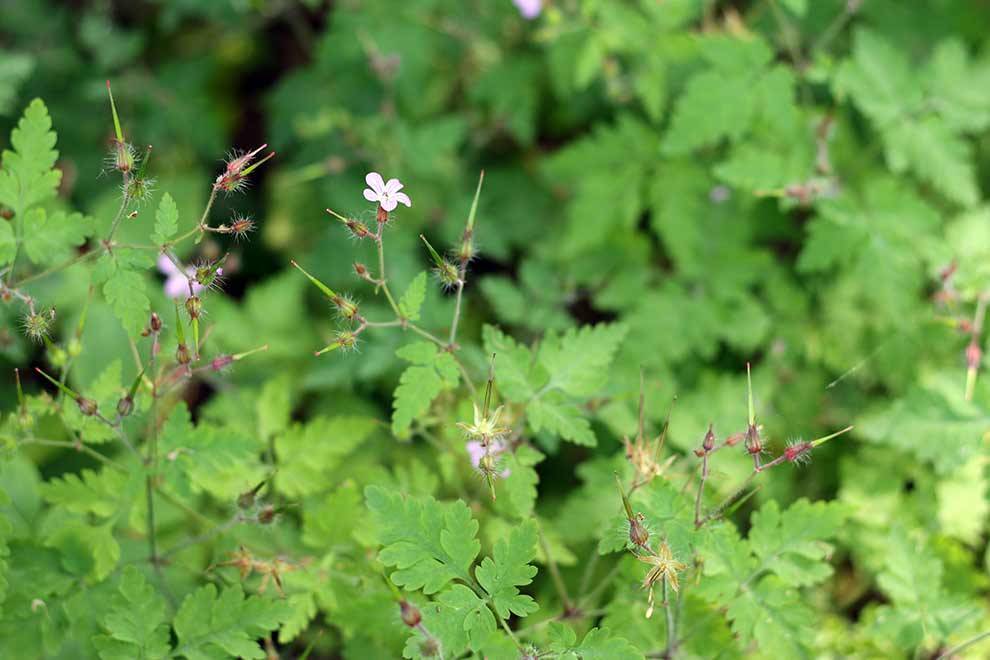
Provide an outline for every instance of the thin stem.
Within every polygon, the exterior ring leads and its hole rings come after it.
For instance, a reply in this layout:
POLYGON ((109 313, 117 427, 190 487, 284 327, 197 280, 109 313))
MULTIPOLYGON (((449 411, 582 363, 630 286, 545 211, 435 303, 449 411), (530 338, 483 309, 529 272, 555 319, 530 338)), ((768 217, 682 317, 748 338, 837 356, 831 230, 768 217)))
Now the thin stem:
POLYGON ((103 455, 84 444, 70 441, 52 440, 31 437, 19 443, 21 445, 36 445, 62 448, 74 450, 82 453, 94 459, 107 466, 122 472, 128 472, 127 468, 113 460, 103 455))
POLYGON ((990 637, 990 629, 973 637, 949 649, 938 656, 935 660, 946 660, 961 651, 981 641, 986 638, 990 637))
POLYGON ((724 500, 714 509, 705 516, 697 527, 703 526, 709 522, 721 516, 724 510, 740 498, 744 493, 746 489, 753 480, 760 472, 754 469, 747 477, 741 486, 724 500))
POLYGON ((555 587, 563 605, 565 613, 571 613, 574 609, 573 604, 568 594, 565 582, 563 580, 556 562, 553 557, 538 519, 534 518, 536 525, 540 546, 546 558, 555 587))
POLYGON ((217 536, 222 534, 244 520, 239 513, 232 518, 224 523, 215 526, 206 532, 195 537, 191 538, 164 552, 160 557, 161 560, 167 560, 189 548, 209 540, 217 536))
POLYGON ((709 475, 709 456, 710 452, 704 451, 703 460, 702 474, 695 502, 695 512, 694 523, 696 529, 700 528, 702 522, 701 513, 703 493, 707 479, 709 475))
POLYGON ((590 558, 585 563, 585 568, 581 580, 579 590, 578 601, 582 600, 582 596, 586 593, 589 584, 599 561, 599 555, 596 548, 593 547, 590 558))
POLYGON ((127 205, 130 200, 129 194, 127 190, 129 182, 129 172, 123 172, 123 182, 124 192, 122 202, 112 222, 110 230, 104 243, 110 243, 115 235, 124 216, 127 205))
POLYGON ((452 347, 456 344, 456 337, 461 311, 463 292, 465 284, 464 278, 466 269, 462 264, 461 274, 458 280, 455 298, 455 306, 453 318, 451 324, 449 335, 449 340, 448 344, 452 347))
POLYGON ((522 652, 523 648, 515 634, 504 619, 495 609, 490 610, 494 613, 501 626, 509 636, 519 651, 522 652))
POLYGON ((665 578, 662 582, 662 590, 663 604, 666 616, 666 658, 672 658, 676 647, 676 623, 673 610, 668 600, 668 590, 667 581, 665 578))
POLYGON ((200 242, 205 234, 205 230, 208 225, 208 217, 213 204, 216 198, 218 188, 215 185, 211 188, 211 192, 199 222, 196 228, 194 228, 193 233, 197 230, 199 230, 200 234, 196 241, 196 244, 200 242))
POLYGON ((43 278, 66 269, 83 262, 89 259, 102 254, 102 250, 92 250, 72 258, 62 263, 35 274, 26 277, 9 288, 19 288, 29 283, 43 278))

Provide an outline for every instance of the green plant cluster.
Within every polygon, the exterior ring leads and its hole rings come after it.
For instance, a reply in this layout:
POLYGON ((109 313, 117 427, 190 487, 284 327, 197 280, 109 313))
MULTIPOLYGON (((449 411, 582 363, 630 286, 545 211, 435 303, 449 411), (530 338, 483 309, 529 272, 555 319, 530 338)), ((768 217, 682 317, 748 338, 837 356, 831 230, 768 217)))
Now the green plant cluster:
POLYGON ((531 19, 514 0, 164 1, 73 5, 39 0, 0 7, 0 397, 0 656, 23 658, 561 658, 984 657, 990 647, 990 516, 985 317, 990 296, 990 36, 990 6, 969 0, 543 0, 531 19))

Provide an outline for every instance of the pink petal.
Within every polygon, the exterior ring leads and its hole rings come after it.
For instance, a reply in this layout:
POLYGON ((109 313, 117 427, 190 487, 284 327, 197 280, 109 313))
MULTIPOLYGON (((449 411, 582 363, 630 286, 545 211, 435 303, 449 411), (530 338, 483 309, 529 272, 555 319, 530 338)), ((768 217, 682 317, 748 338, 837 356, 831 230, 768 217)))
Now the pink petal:
POLYGON ((168 257, 161 253, 157 260, 157 267, 159 271, 169 277, 179 274, 179 271, 173 262, 168 257))
POLYGON ((379 194, 383 193, 385 189, 384 181, 379 173, 375 172, 371 172, 366 175, 365 180, 368 186, 379 194))
POLYGON ((388 194, 392 194, 397 192, 405 186, 397 179, 392 177, 385 185, 385 190, 388 194))
POLYGON ((189 297, 189 292, 186 278, 181 275, 176 273, 169 276, 164 284, 164 293, 169 298, 176 298, 185 299, 189 297))
POLYGON ((396 208, 397 204, 395 199, 390 197, 383 197, 380 201, 381 206, 385 211, 390 212, 396 208))
POLYGON ((469 454, 472 465, 476 468, 480 465, 480 460, 485 455, 485 451, 480 442, 475 441, 466 442, 466 448, 469 454))
POLYGON ((534 19, 542 12, 542 0, 513 0, 514 3, 522 16, 527 19, 534 19))
POLYGON ((363 192, 364 198, 371 202, 377 202, 380 197, 380 193, 377 193, 370 189, 365 188, 363 192))
POLYGON ((399 192, 394 195, 393 199, 404 204, 404 205, 411 208, 411 202, 409 197, 405 193, 399 192))

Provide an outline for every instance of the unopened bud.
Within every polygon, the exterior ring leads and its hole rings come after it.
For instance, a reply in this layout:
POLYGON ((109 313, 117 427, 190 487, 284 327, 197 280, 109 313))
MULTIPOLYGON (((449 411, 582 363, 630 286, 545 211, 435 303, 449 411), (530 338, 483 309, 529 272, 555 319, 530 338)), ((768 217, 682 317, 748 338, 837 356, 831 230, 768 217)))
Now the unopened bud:
POLYGON ((127 417, 133 412, 134 406, 134 402, 132 397, 128 395, 120 399, 117 404, 117 412, 120 417, 127 417))
POLYGON ((190 296, 185 303, 185 308, 191 319, 198 319, 200 316, 202 308, 202 304, 201 299, 197 296, 190 296))
POLYGON ((150 319, 150 327, 153 332, 159 332, 162 328, 162 322, 160 318, 156 313, 152 313, 150 319))
POLYGON ((353 266, 355 272, 358 276, 363 278, 368 275, 368 270, 364 265, 354 261, 353 266))
POLYGON ((713 432, 713 427, 714 426, 710 425, 708 430, 704 437, 703 444, 703 448, 705 452, 710 452, 714 448, 715 442, 715 436, 713 432))
POLYGON ((399 604, 401 618, 404 624, 410 627, 415 628, 421 623, 422 617, 420 610, 405 600, 401 600, 399 604))
POLYGON ((177 347, 176 354, 176 359, 177 363, 181 365, 185 365, 189 364, 191 360, 191 356, 188 347, 184 343, 180 343, 177 347))
POLYGON ((77 398, 77 405, 84 416, 94 416, 98 411, 98 405, 96 401, 81 396, 77 398))
POLYGON ((379 205, 376 216, 376 221, 380 224, 384 224, 388 222, 389 218, 389 212, 384 209, 381 205, 379 205))

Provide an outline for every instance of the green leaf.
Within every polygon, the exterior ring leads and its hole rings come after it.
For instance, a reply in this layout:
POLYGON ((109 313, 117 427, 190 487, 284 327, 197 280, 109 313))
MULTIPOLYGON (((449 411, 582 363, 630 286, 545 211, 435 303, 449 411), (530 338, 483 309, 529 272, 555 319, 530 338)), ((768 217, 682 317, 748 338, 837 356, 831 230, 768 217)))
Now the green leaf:
POLYGON ((542 386, 544 379, 534 373, 533 359, 529 349, 516 343, 514 339, 494 326, 485 325, 482 332, 486 354, 496 354, 496 382, 498 391, 511 401, 524 402, 530 399, 535 392, 535 388, 542 386))
POLYGON ((503 617, 508 617, 511 613, 524 617, 538 610, 540 606, 529 596, 520 594, 517 587, 530 584, 537 571, 536 567, 530 564, 536 555, 537 533, 536 522, 529 520, 513 528, 507 539, 503 538, 496 542, 493 556, 484 558, 474 573, 480 584, 489 594, 496 611, 503 617))
POLYGON ((628 641, 619 637, 611 637, 608 628, 593 628, 587 634, 579 646, 573 649, 574 656, 582 660, 643 660, 644 654, 638 650, 628 641))
POLYGON ((399 309, 403 317, 414 322, 420 319, 420 313, 426 294, 427 274, 425 271, 418 274, 410 283, 398 302, 399 309))
POLYGON ((155 216, 154 232, 152 236, 152 241, 157 244, 165 244, 176 234, 178 226, 178 207, 170 194, 166 191, 163 195, 159 203, 155 216))
POLYGON ((170 629, 167 623, 165 600, 147 581, 142 573, 135 567, 129 565, 123 572, 117 592, 111 599, 111 609, 104 619, 104 624, 109 634, 97 642, 101 657, 107 660, 116 660, 120 658, 138 658, 150 660, 167 657, 170 652, 170 629))
MULTIPOLYGON (((17 251, 17 243, 13 228, 10 222, 0 220, 0 264, 6 264, 13 260, 17 251)), ((2 172, 0 172, 0 177, 2 177, 2 172)))
POLYGON ((433 400, 444 390, 456 387, 460 374, 453 356, 446 352, 440 353, 435 344, 428 342, 418 342, 401 347, 396 353, 399 357, 414 363, 401 374, 399 384, 394 393, 393 404, 392 429, 395 434, 401 437, 407 434, 413 421, 421 417, 427 413, 433 400))
POLYGON ((371 525, 377 541, 383 546, 378 558, 383 564, 397 568, 389 577, 396 585, 429 594, 437 592, 454 579, 470 584, 472 580, 469 569, 480 549, 480 543, 475 539, 479 525, 471 516, 470 510, 463 502, 441 503, 430 497, 407 496, 378 486, 368 486, 365 490, 365 498, 371 514, 371 525))
POLYGON ((358 417, 318 417, 303 425, 297 424, 276 438, 275 448, 278 459, 278 471, 275 477, 276 488, 290 498, 302 497, 324 491, 335 484, 326 478, 336 470, 349 454, 360 446, 376 427, 373 419, 358 417))
POLYGON ((467 645, 474 650, 480 649, 496 631, 496 622, 493 613, 484 601, 467 586, 460 584, 455 584, 441 594, 437 600, 448 609, 444 617, 452 620, 464 634, 467 639, 467 645))
POLYGON ((103 291, 115 314, 122 323, 126 331, 133 337, 137 337, 147 325, 150 311, 150 301, 145 292, 144 278, 138 272, 118 267, 104 284, 103 291))
POLYGON ((63 476, 52 479, 41 486, 41 494, 47 502, 78 514, 91 514, 104 518, 113 516, 121 510, 130 506, 133 497, 137 496, 139 480, 117 470, 107 468, 97 472, 91 469, 84 469, 78 474, 68 473, 63 476))
POLYGON ((68 260, 73 254, 75 248, 83 244, 92 231, 92 224, 88 218, 78 213, 69 214, 59 211, 49 216, 43 208, 33 208, 24 215, 24 248, 29 259, 36 264, 51 264, 68 260))
POLYGON ((564 398, 555 393, 551 393, 531 401, 527 409, 527 421, 534 432, 548 431, 576 444, 587 446, 595 446, 597 441, 589 421, 584 416, 576 404, 567 402, 564 398))
POLYGON ((844 509, 841 504, 820 502, 811 503, 804 498, 794 503, 782 515, 776 502, 771 500, 753 515, 749 539, 754 554, 769 570, 775 572, 785 583, 796 586, 806 586, 823 581, 832 574, 832 567, 823 561, 831 554, 832 546, 822 540, 834 537, 841 528, 845 517, 844 509))
POLYGON ((174 624, 175 633, 179 643, 172 655, 190 660, 213 660, 218 657, 230 656, 257 660, 261 660, 267 656, 257 640, 279 627, 291 614, 289 605, 283 601, 254 596, 246 598, 239 583, 227 588, 218 595, 216 586, 208 583, 186 597, 175 617, 174 624))
POLYGON ((574 397, 586 397, 592 395, 607 382, 607 371, 618 348, 627 331, 627 325, 616 323, 591 326, 568 330, 564 335, 550 334, 542 342, 538 355, 539 361, 550 375, 548 388, 557 388, 574 397))
POLYGON ((40 99, 34 99, 25 110, 24 114, 11 134, 12 151, 4 150, 2 156, 3 168, 0 172, 0 204, 11 207, 15 216, 22 217, 30 207, 53 198, 61 179, 61 170, 52 169, 58 157, 58 151, 54 149, 57 138, 52 128, 52 122, 44 102, 40 99))

